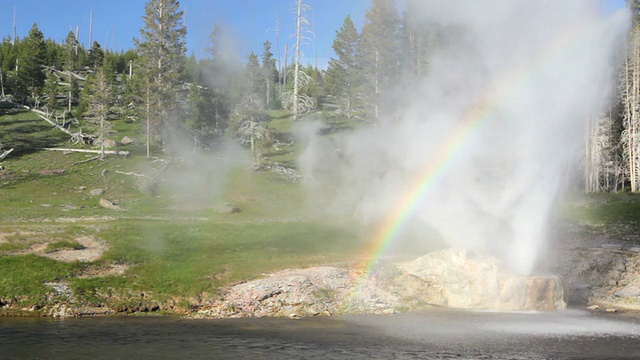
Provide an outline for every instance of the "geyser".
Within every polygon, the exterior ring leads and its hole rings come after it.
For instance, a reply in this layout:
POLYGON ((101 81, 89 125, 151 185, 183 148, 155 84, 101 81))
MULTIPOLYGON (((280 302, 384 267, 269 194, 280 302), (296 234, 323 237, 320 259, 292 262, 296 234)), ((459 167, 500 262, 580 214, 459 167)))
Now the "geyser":
POLYGON ((402 96, 409 104, 398 118, 381 120, 374 126, 365 126, 353 132, 332 137, 312 135, 300 162, 301 168, 316 180, 308 184, 321 208, 341 217, 355 215, 373 230, 371 254, 379 254, 407 237, 430 241, 425 233, 436 233, 451 246, 499 257, 510 271, 530 275, 548 236, 550 215, 566 175, 571 172, 579 155, 587 118, 598 115, 611 96, 619 49, 628 27, 628 14, 623 10, 610 14, 603 13, 600 0, 534 1, 499 0, 481 1, 419 1, 409 2, 412 13, 433 28, 456 30, 440 34, 446 38, 432 51, 426 76, 402 96))

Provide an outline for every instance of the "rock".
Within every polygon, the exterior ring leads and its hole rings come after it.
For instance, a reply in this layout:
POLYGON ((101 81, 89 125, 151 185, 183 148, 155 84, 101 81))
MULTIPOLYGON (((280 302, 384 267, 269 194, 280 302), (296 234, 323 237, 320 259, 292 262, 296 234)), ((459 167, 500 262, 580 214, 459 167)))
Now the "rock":
POLYGON ((97 189, 92 189, 89 193, 89 195, 93 196, 97 196, 101 195, 105 193, 105 191, 104 189, 96 188, 97 189))
POLYGON ((210 311, 217 312, 219 316, 283 316, 291 318, 297 318, 305 316, 314 316, 325 313, 336 313, 339 309, 339 301, 341 297, 335 295, 347 293, 352 285, 352 280, 348 272, 342 269, 329 267, 319 267, 300 270, 287 270, 273 274, 266 278, 252 281, 234 286, 227 290, 223 296, 225 306, 210 311))
POLYGON ((604 249, 616 250, 620 250, 624 247, 623 246, 622 244, 606 243, 604 244, 603 244, 600 246, 604 249))
POLYGON ((62 175, 66 172, 65 171, 64 169, 47 169, 43 170, 40 170, 39 173, 41 175, 62 175))
POLYGON ((563 290, 557 277, 551 276, 525 276, 511 273, 502 269, 498 260, 490 257, 481 259, 463 251, 450 249, 428 254, 408 263, 399 264, 398 267, 409 274, 420 278, 435 287, 440 289, 448 307, 471 309, 524 310, 553 310, 566 308, 566 304, 563 299, 563 290))
POLYGON ((614 293, 615 296, 625 298, 635 298, 640 296, 640 286, 636 285, 630 285, 626 286, 620 290, 614 293))
POLYGON ((103 198, 101 198, 99 202, 100 206, 101 206, 108 209, 120 211, 122 210, 126 210, 124 208, 116 204, 115 203, 103 198))
POLYGON ((133 144, 131 143, 136 143, 137 141, 136 139, 132 139, 127 136, 125 136, 121 139, 120 143, 124 145, 133 144))
POLYGON ((607 307, 606 312, 610 313, 614 313, 617 312, 617 309, 613 308, 608 308, 607 307))
POLYGON ((225 203, 219 205, 215 207, 215 211, 218 213, 223 214, 231 214, 240 213, 241 211, 239 208, 229 203, 225 203))
POLYGON ((588 310, 590 310, 594 311, 599 309, 600 307, 597 305, 591 305, 585 308, 588 310))
POLYGON ((109 139, 105 139, 103 142, 104 146, 108 148, 112 148, 118 146, 118 143, 114 140, 109 139))
POLYGON ((570 305, 584 305, 588 303, 589 297, 589 292, 591 287, 585 280, 579 279, 570 283, 569 283, 565 289, 565 298, 566 302, 570 305))
POLYGON ((569 284, 568 285, 567 287, 572 290, 587 290, 591 288, 591 286, 583 280, 580 279, 569 284))

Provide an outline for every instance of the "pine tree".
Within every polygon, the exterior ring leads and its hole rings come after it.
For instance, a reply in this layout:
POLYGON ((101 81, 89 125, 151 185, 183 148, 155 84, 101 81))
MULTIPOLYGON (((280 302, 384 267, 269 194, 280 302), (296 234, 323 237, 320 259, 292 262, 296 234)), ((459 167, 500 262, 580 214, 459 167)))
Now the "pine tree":
POLYGON ((157 129, 168 125, 169 115, 175 108, 175 94, 174 89, 179 82, 185 60, 186 46, 186 28, 183 23, 184 13, 179 10, 180 4, 178 0, 150 0, 145 4, 144 28, 140 29, 140 39, 135 40, 136 47, 139 57, 137 73, 141 76, 144 89, 144 97, 143 116, 146 122, 147 152, 147 157, 150 157, 150 148, 151 128, 157 129))
POLYGON ((112 100, 112 90, 105 72, 105 68, 99 68, 92 80, 91 78, 88 85, 88 105, 93 121, 91 121, 97 128, 96 134, 100 145, 101 159, 105 159, 105 142, 107 133, 110 125, 107 121, 107 116, 112 100))
POLYGON ((209 93, 212 98, 213 112, 213 116, 215 120, 215 128, 222 131, 228 127, 232 109, 241 102, 243 97, 245 84, 243 84, 245 68, 240 60, 230 56, 226 53, 224 44, 227 37, 224 31, 219 25, 215 25, 210 37, 211 45, 207 50, 211 57, 201 61, 201 65, 206 82, 210 89, 209 93))
POLYGON ((256 108, 262 108, 264 103, 263 88, 261 85, 263 79, 261 75, 262 73, 258 57, 254 52, 251 52, 247 59, 246 72, 247 84, 246 97, 249 103, 256 108))
POLYGON ((354 116, 358 107, 359 87, 362 82, 362 74, 358 65, 357 51, 359 40, 359 35, 350 17, 351 16, 347 16, 344 21, 333 42, 332 47, 337 57, 329 60, 326 78, 327 91, 332 95, 338 98, 338 105, 342 113, 350 118, 354 116))
POLYGON ((75 34, 70 30, 65 40, 65 59, 64 57, 65 64, 65 70, 68 75, 68 112, 71 113, 71 109, 73 98, 74 93, 77 87, 77 82, 75 78, 72 74, 76 69, 77 59, 77 55, 78 43, 75 34))
POLYGON ((94 41, 89 51, 88 58, 89 65, 92 69, 96 69, 102 66, 104 59, 104 52, 101 47, 99 43, 96 41, 94 41))
POLYGON ((394 103, 394 99, 384 92, 396 83, 400 58, 400 39, 399 35, 400 23, 394 0, 372 0, 372 6, 365 14, 366 19, 361 36, 361 43, 358 51, 365 74, 369 74, 365 79, 365 89, 369 103, 373 104, 374 119, 379 119, 381 112, 388 113, 392 111, 389 105, 394 103))
POLYGON ((271 43, 267 41, 263 43, 264 47, 263 52, 261 56, 262 63, 262 67, 261 71, 263 78, 262 86, 264 87, 265 103, 267 109, 272 108, 275 97, 275 84, 278 79, 278 72, 276 68, 276 62, 271 51, 271 43))
POLYGON ((45 59, 46 51, 44 37, 43 33, 38 29, 37 24, 34 23, 27 37, 21 43, 21 50, 16 64, 18 81, 16 95, 24 100, 30 95, 35 101, 38 94, 43 88, 46 77, 46 75, 42 67, 45 63, 45 59))
POLYGON ((57 77, 53 71, 52 71, 47 74, 47 77, 45 81, 44 90, 45 95, 48 96, 47 106, 49 111, 51 112, 56 109, 57 104, 56 99, 58 88, 58 81, 57 77))

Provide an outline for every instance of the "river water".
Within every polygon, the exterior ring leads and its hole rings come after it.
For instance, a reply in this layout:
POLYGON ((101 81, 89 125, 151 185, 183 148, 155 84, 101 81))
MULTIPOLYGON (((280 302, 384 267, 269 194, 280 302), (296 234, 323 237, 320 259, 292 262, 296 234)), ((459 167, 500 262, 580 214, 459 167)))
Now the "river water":
POLYGON ((384 316, 358 316, 322 317, 297 320, 281 319, 249 319, 191 320, 162 317, 136 317, 61 319, 0 318, 0 359, 550 359, 640 359, 640 319, 620 314, 599 314, 572 310, 548 313, 502 313, 443 310, 384 316))

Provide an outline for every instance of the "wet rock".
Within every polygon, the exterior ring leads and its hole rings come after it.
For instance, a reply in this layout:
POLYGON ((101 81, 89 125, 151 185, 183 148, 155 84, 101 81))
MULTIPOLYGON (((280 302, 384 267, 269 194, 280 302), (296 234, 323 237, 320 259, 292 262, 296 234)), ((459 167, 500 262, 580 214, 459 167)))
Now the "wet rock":
POLYGON ((570 305, 583 305, 588 303, 591 286, 585 280, 579 279, 568 284, 565 289, 565 301, 570 305))
POLYGON ((563 263, 561 267, 562 275, 566 282, 571 283, 579 279, 583 280, 593 288, 614 285, 619 281, 626 268, 624 256, 618 252, 602 249, 578 249, 567 254, 563 259, 563 263))
POLYGON ((549 310, 562 309, 567 306, 563 299, 563 291, 558 278, 551 276, 525 276, 511 273, 504 270, 498 260, 490 257, 480 258, 461 250, 447 249, 442 251, 431 253, 407 263, 400 264, 399 268, 414 276, 418 277, 440 289, 448 307, 472 309, 521 310, 549 310))
POLYGON ((628 285, 623 288, 615 293, 615 296, 625 298, 633 298, 640 297, 640 286, 636 285, 628 285))

